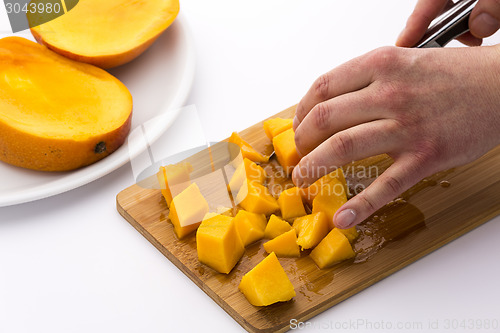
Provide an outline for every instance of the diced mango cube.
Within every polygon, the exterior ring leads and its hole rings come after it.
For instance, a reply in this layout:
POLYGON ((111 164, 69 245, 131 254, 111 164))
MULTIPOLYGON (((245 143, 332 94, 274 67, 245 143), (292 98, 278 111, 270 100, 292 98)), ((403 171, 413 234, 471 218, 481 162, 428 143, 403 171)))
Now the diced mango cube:
POLYGON ((272 239, 292 229, 292 228, 289 223, 280 218, 273 214, 274 215, 271 215, 264 232, 264 238, 268 239, 272 239))
POLYGON ((344 188, 343 184, 336 178, 324 184, 320 189, 320 193, 314 198, 312 208, 312 213, 320 212, 324 212, 328 220, 330 230, 334 228, 333 222, 333 218, 335 213, 341 206, 347 202, 347 197, 344 188))
POLYGON ((171 203, 170 208, 169 218, 174 226, 174 230, 178 238, 182 238, 197 229, 205 215, 209 210, 209 205, 201 193, 196 183, 192 183, 178 195, 174 197, 171 203))
POLYGON ((348 240, 342 232, 338 229, 334 227, 328 234, 311 252, 310 256, 321 270, 338 262, 354 257, 355 253, 352 248, 348 240))
POLYGON ((283 168, 287 176, 291 176, 290 175, 293 169, 298 163, 300 161, 300 157, 297 151, 295 143, 295 135, 292 128, 281 133, 273 138, 273 144, 277 158, 279 163, 283 168))
POLYGON ((266 306, 274 303, 287 301, 293 298, 296 294, 293 286, 275 254, 271 253, 251 270, 243 276, 239 286, 240 290, 251 304, 255 306, 266 306))
POLYGON ((254 149, 251 145, 241 138, 239 134, 235 132, 234 131, 228 140, 228 142, 229 142, 233 143, 240 147, 241 153, 243 157, 243 158, 247 158, 255 162, 260 163, 268 162, 270 156, 266 156, 260 153, 254 149))
POLYGON ((352 243, 353 243, 359 235, 358 231, 357 230, 355 225, 354 227, 353 227, 346 229, 339 229, 340 232, 344 234, 351 244, 352 243))
POLYGON ((243 186, 240 189, 236 198, 236 203, 240 205, 244 210, 255 213, 269 215, 278 210, 279 210, 279 206, 275 198, 274 198, 266 187, 258 183, 249 181, 245 181, 243 186))
POLYGON ((297 244, 303 249, 309 249, 314 247, 328 234, 329 228, 328 222, 326 216, 326 214, 322 212, 318 212, 301 217, 296 219, 293 224, 293 227, 296 231, 298 235, 297 244))
POLYGON ((264 232, 266 225, 266 216, 263 214, 257 214, 245 211, 240 209, 234 218, 234 222, 239 235, 242 241, 244 246, 246 246, 264 237, 264 232))
POLYGON ((322 186, 335 179, 339 180, 343 184, 346 194, 347 192, 347 185, 344 174, 341 168, 339 168, 334 171, 322 177, 317 180, 307 188, 303 188, 301 193, 303 197, 304 202, 311 206, 315 197, 319 194, 322 186))
POLYGON ((244 251, 244 247, 238 234, 234 222, 234 218, 223 215, 209 215, 200 225, 196 234, 196 239, 198 258, 200 262, 205 264, 220 273, 229 273, 243 255, 244 251))
POLYGON ((245 180, 254 181, 263 184, 266 178, 266 173, 263 168, 247 158, 244 158, 242 163, 237 166, 235 171, 231 178, 229 183, 229 187, 232 193, 237 193, 245 181, 245 180))
POLYGON ((263 128, 267 137, 272 140, 274 137, 283 132, 293 127, 293 119, 273 118, 274 119, 269 119, 263 122, 263 128))
POLYGON ((174 197, 181 192, 190 185, 190 174, 193 169, 191 164, 187 162, 182 162, 184 163, 173 164, 165 166, 161 166, 157 176, 162 194, 167 202, 167 206, 171 207, 170 206, 173 197, 174 197))
POLYGON ((278 199, 278 203, 280 208, 282 217, 287 220, 306 215, 306 212, 302 200, 301 189, 296 187, 291 187, 281 192, 281 193, 278 199))
POLYGON ((292 229, 288 231, 267 242, 263 244, 264 250, 268 253, 274 252, 278 257, 300 257, 300 249, 297 243, 297 236, 295 231, 296 230, 292 229))

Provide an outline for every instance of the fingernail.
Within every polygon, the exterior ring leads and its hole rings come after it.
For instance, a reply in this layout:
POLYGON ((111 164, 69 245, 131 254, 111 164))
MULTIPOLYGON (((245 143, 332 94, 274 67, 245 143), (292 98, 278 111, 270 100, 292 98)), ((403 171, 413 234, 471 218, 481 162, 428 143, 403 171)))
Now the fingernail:
POLYGON ((340 212, 339 212, 335 218, 334 223, 338 228, 343 229, 347 229, 353 226, 354 223, 356 218, 356 213, 354 210, 350 209, 346 209, 340 212))
POLYGON ((500 27, 500 23, 494 17, 487 13, 480 13, 471 23, 471 31, 475 36, 480 38, 487 37, 491 35, 497 31, 500 27))
POLYGON ((297 116, 295 116, 293 120, 293 129, 295 130, 299 124, 299 120, 297 116))

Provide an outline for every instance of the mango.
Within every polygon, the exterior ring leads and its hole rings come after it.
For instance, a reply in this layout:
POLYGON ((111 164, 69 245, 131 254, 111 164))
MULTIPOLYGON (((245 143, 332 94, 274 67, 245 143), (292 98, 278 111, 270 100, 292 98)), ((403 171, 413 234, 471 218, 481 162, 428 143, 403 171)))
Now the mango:
POLYGON ((301 193, 303 198, 304 202, 311 206, 315 197, 319 194, 322 186, 336 179, 342 183, 344 187, 345 193, 348 193, 347 185, 346 181, 345 176, 342 169, 340 167, 334 171, 330 173, 325 175, 317 180, 307 188, 303 188, 301 193))
POLYGON ((301 189, 296 187, 291 187, 281 192, 281 193, 278 199, 278 204, 280 208, 283 219, 288 220, 298 217, 306 215, 306 212, 302 200, 301 189))
POLYGON ((264 231, 267 223, 265 214, 257 214, 245 211, 240 209, 234 218, 234 222, 239 235, 245 247, 250 244, 264 237, 264 231))
POLYGON ((254 149, 251 145, 241 138, 237 132, 233 132, 231 136, 229 137, 228 142, 236 144, 240 149, 241 155, 242 153, 243 158, 247 158, 252 161, 259 163, 263 163, 268 162, 270 156, 265 156, 254 149))
POLYGON ((190 179, 190 174, 193 169, 191 164, 187 162, 182 162, 184 163, 173 164, 165 166, 161 166, 157 176, 162 194, 166 201, 169 208, 173 197, 180 193, 191 184, 190 179))
POLYGON ((242 163, 237 166, 235 171, 231 178, 229 183, 229 187, 232 193, 237 193, 245 181, 246 180, 251 181, 255 181, 261 184, 265 182, 266 177, 266 173, 262 167, 258 165, 254 162, 247 158, 244 158, 242 163))
POLYGON ((297 237, 296 233, 294 229, 290 229, 290 230, 278 236, 271 240, 264 243, 263 246, 266 252, 270 253, 274 252, 278 257, 300 257, 300 249, 297 243, 297 237))
POLYGON ((255 306, 267 306, 279 302, 283 302, 291 300, 296 294, 293 286, 280 263, 275 253, 271 253, 251 270, 244 275, 239 285, 239 289, 245 296, 250 303, 255 306))
POLYGON ((255 213, 269 215, 279 210, 279 206, 275 198, 274 198, 266 187, 258 183, 250 181, 245 181, 243 186, 241 188, 236 197, 236 203, 240 205, 244 210, 255 213))
POLYGON ((338 229, 334 227, 328 234, 311 252, 310 256, 321 270, 341 261, 354 257, 355 253, 345 235, 338 229))
POLYGON ((178 238, 181 239, 197 229, 205 215, 209 210, 209 205, 201 193, 196 183, 192 183, 178 195, 174 197, 171 203, 170 208, 169 218, 174 226, 174 230, 178 238))
POLYGON ((270 239, 274 239, 276 237, 292 229, 292 228, 289 223, 285 221, 274 214, 270 216, 270 217, 264 232, 264 238, 270 239))
POLYGON ((298 163, 300 161, 300 157, 295 144, 294 133, 292 128, 281 133, 273 138, 273 144, 275 151, 275 153, 279 163, 282 167, 287 176, 290 176, 293 169, 298 163))
POLYGON ((293 227, 296 231, 298 236, 297 240, 297 244, 303 249, 309 249, 314 247, 328 234, 329 230, 329 225, 326 216, 326 214, 322 212, 318 212, 301 217, 296 219, 293 224, 293 227))
POLYGON ((199 261, 220 273, 228 274, 237 263, 244 253, 244 246, 239 236, 234 222, 234 218, 228 216, 216 214, 217 215, 208 215, 201 223, 196 234, 197 253, 199 261))
POLYGON ((314 198, 312 208, 312 213, 320 212, 324 212, 328 220, 330 230, 334 228, 333 219, 335 213, 341 206, 347 202, 347 197, 342 183, 337 179, 335 178, 327 183, 323 184, 320 189, 320 193, 314 198))
POLYGON ((293 119, 273 118, 274 119, 269 119, 263 122, 263 128, 265 133, 267 137, 271 140, 276 136, 281 133, 293 127, 293 119))
POLYGON ((130 130, 132 115, 132 96, 126 87, 117 79, 103 70, 91 65, 79 63, 59 55, 36 43, 20 37, 7 37, 0 40, 0 93, 0 160, 10 164, 24 168, 47 171, 64 171, 76 169, 96 162, 108 156, 122 145, 130 130))
POLYGON ((339 229, 340 232, 345 235, 349 242, 352 243, 358 238, 359 234, 356 228, 356 226, 346 229, 339 229))
POLYGON ((39 43, 64 56, 80 62, 85 62, 103 68, 110 68, 125 64, 143 53, 172 23, 179 13, 179 0, 85 0, 81 0, 72 10, 57 18, 35 27, 39 14, 26 13, 31 27, 32 34, 39 43))

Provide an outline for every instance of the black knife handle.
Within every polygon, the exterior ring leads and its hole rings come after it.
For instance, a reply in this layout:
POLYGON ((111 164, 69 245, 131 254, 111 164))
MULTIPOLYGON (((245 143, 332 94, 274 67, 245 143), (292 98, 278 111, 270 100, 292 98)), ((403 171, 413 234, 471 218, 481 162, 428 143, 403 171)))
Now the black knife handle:
POLYGON ((464 33, 469 31, 468 23, 471 12, 478 0, 461 0, 456 3, 448 10, 435 19, 435 23, 429 28, 422 38, 414 47, 419 48, 444 47, 450 41, 464 33))

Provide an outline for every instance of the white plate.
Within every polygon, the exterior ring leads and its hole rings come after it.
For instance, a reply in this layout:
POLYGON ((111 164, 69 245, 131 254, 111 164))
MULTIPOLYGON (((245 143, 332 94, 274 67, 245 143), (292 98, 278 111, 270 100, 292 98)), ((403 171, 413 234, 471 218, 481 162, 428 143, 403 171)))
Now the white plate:
MULTIPOLYGON (((151 48, 134 61, 121 67, 109 71, 123 82, 132 93, 134 104, 132 123, 132 130, 148 122, 148 127, 142 126, 143 130, 147 129, 147 137, 150 145, 170 126, 177 116, 181 106, 185 103, 191 88, 194 76, 195 60, 193 42, 185 20, 179 16, 174 23, 161 35, 151 48)), ((115 170, 143 151, 147 147, 141 142, 135 142, 132 138, 111 155, 92 165, 70 172, 49 173, 24 169, 16 167, 0 162, 0 207, 27 202, 55 195, 81 186, 97 179, 115 170)), ((25 32, 16 35, 29 38, 31 36, 25 32)))

